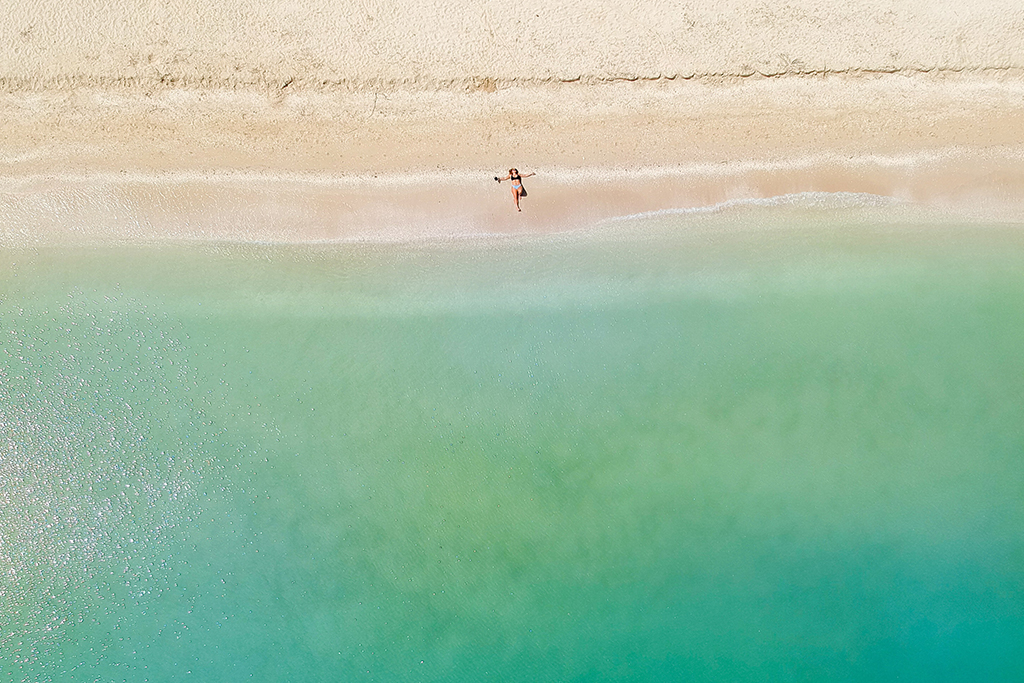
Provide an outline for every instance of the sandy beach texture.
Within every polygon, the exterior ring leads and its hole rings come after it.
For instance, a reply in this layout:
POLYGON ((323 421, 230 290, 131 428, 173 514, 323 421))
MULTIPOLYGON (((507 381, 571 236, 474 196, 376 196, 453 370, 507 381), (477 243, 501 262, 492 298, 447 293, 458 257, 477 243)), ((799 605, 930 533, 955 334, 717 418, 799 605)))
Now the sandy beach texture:
POLYGON ((106 236, 305 240, 533 231, 582 226, 611 216, 798 192, 864 192, 1018 220, 1024 201, 1024 6, 1014 0, 898 2, 880 0, 708 3, 620 0, 441 3, 437 2, 213 1, 19 2, 0 18, 0 230, 5 242, 102 234, 106 236), (497 188, 490 177, 512 165, 537 172, 523 215, 513 215, 507 187, 497 188))

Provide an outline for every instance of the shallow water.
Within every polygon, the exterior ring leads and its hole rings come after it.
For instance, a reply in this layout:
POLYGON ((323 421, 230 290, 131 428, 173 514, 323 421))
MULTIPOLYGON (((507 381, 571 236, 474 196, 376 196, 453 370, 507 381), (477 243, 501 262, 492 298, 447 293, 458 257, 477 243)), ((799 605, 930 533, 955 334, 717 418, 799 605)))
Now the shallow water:
POLYGON ((884 221, 886 209, 762 206, 707 215, 645 216, 584 234, 429 245, 57 247, 2 251, 0 277, 0 596, 2 680, 291 680, 636 680, 1021 680, 1024 609, 1024 233, 1021 228, 884 221))

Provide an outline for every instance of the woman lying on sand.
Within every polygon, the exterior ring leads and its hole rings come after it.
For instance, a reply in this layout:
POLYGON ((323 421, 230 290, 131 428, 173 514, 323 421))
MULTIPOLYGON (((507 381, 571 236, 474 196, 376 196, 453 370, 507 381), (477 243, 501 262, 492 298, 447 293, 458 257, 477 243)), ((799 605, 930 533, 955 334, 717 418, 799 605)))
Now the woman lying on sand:
POLYGON ((521 176, 516 168, 510 168, 507 177, 501 178, 495 177, 495 181, 501 182, 504 180, 512 180, 512 192, 517 210, 521 211, 519 204, 520 197, 524 197, 528 195, 522 184, 522 178, 535 175, 535 173, 529 173, 521 176))

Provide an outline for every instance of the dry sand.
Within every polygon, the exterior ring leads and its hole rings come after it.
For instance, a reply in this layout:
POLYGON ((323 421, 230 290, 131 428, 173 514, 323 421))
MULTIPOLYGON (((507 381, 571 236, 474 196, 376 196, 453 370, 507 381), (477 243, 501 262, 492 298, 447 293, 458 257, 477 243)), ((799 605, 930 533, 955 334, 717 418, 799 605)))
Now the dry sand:
POLYGON ((498 3, 266 1, 150 1, 62 3, 18 1, 0 20, 0 238, 17 242, 88 235, 306 240, 538 231, 584 226, 610 216, 805 191, 865 192, 1024 221, 1024 8, 1015 0, 903 2, 664 2, 660 0, 498 3), (508 190, 489 179, 513 165, 538 172, 521 216, 513 213, 508 190))

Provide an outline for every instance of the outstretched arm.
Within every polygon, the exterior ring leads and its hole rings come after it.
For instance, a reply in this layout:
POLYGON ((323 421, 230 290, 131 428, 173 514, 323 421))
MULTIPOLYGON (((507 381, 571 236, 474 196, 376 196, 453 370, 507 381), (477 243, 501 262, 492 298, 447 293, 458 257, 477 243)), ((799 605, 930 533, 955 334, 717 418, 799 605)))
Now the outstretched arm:
POLYGON ((522 174, 521 177, 526 178, 524 177, 529 177, 534 176, 537 174, 534 172, 533 172, 526 174, 522 174))
POLYGON ((511 178, 511 174, 507 174, 506 176, 502 178, 498 178, 497 175, 495 178, 499 183, 505 180, 509 180, 511 178))

